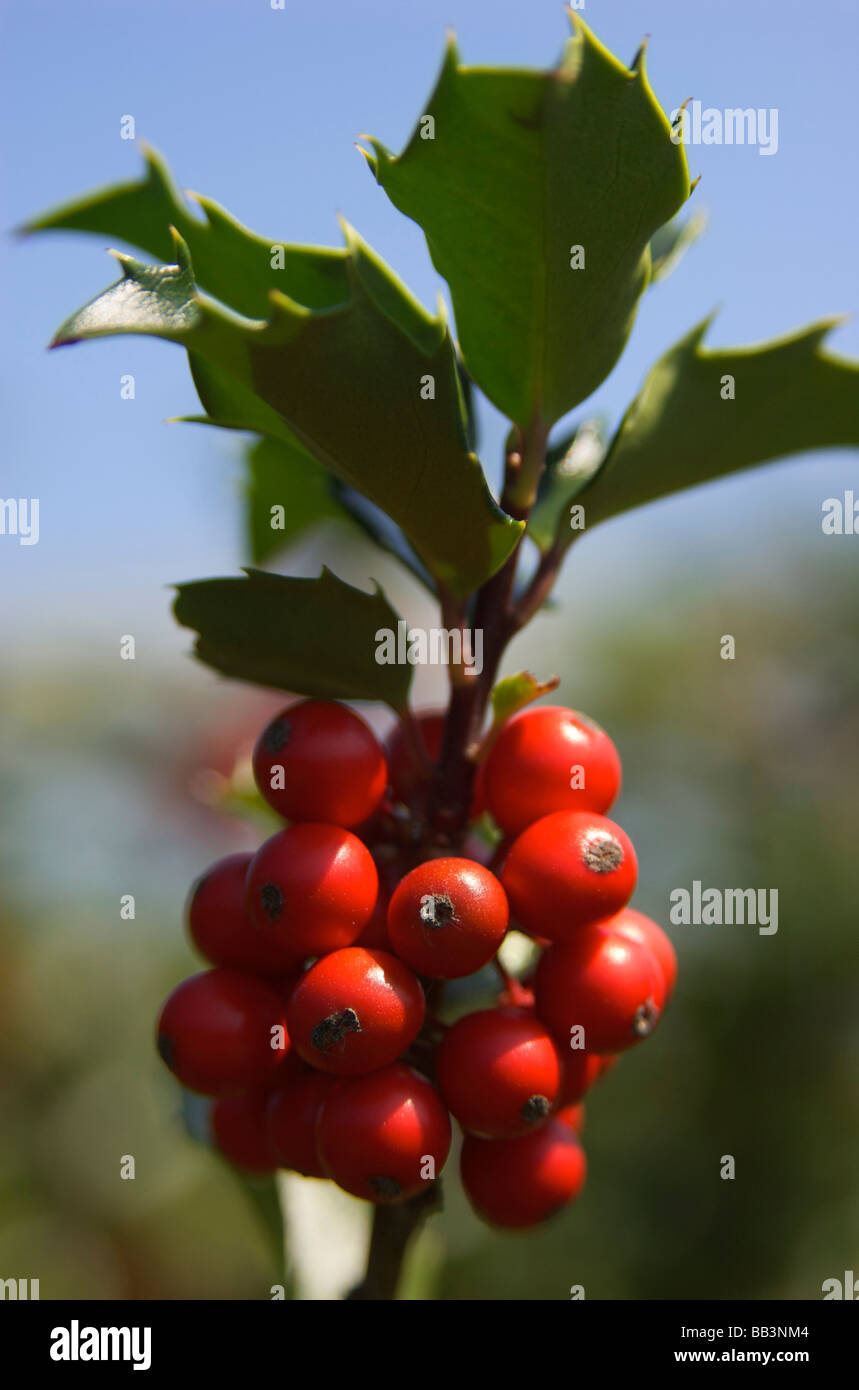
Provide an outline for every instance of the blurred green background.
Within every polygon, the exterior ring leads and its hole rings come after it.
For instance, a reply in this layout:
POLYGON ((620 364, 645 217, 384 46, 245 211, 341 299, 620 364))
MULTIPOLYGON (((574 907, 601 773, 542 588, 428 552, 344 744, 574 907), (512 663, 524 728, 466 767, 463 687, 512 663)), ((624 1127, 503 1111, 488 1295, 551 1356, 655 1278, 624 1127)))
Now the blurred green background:
MULTIPOLYGON (((635 903, 667 926, 681 958, 677 996, 652 1042, 625 1057, 589 1098, 585 1134, 590 1176, 579 1204, 536 1233, 493 1234, 470 1214, 449 1163, 445 1213, 429 1225, 409 1264, 405 1297, 453 1299, 565 1299, 576 1283, 592 1298, 811 1298, 856 1261, 859 1020, 856 1007, 857 637, 856 567, 850 541, 797 530, 735 551, 713 547, 653 564, 634 588, 600 583, 600 532, 572 551, 559 610, 542 617, 514 648, 507 666, 561 674, 563 699, 600 719, 620 745, 626 785, 614 813, 636 842, 642 873, 635 903), (668 926, 669 892, 696 879, 706 886, 778 888, 779 931, 764 937, 752 926, 668 926), (720 638, 736 637, 736 660, 720 659, 720 638), (719 1178, 724 1154, 736 1158, 736 1180, 719 1178)), ((178 1091, 154 1054, 151 1031, 167 989, 196 966, 180 926, 183 897, 195 874, 221 853, 257 843, 265 832, 213 808, 220 787, 278 697, 228 684, 188 660, 120 662, 112 647, 76 664, 67 657, 3 680, 2 993, 0 1275, 39 1278, 42 1298, 265 1298, 277 1276, 270 1246, 245 1190, 183 1126, 178 1091), (120 918, 120 896, 135 894, 135 920, 120 918), (119 1178, 122 1155, 136 1158, 134 1182, 119 1178)), ((304 1297, 337 1297, 360 1258, 363 1210, 349 1200, 317 1210, 321 1184, 295 1179, 290 1191, 300 1289, 304 1297)), ((370 557, 360 543, 333 532, 317 540, 347 576, 365 572, 370 557)), ((385 564, 379 571, 395 602, 418 620, 423 600, 385 564)), ((420 673, 418 703, 439 693, 420 673)))

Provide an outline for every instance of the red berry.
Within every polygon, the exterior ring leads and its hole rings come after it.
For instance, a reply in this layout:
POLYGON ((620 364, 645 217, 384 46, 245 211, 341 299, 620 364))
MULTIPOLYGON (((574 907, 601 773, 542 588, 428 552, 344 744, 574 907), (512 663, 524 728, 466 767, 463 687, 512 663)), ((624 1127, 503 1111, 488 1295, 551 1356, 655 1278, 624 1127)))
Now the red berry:
POLYGON ((561 1079, 561 1062, 554 1040, 533 1014, 523 1009, 504 1007, 475 1012, 458 1020, 445 1034, 436 1056, 436 1079, 443 1101, 466 1131, 491 1139, 526 1134, 545 1120, 557 1100, 561 1079))
POLYGON ((223 1155, 236 1167, 255 1173, 270 1173, 279 1165, 270 1144, 266 1127, 266 1113, 270 1092, 265 1088, 223 1097, 215 1101, 211 1115, 211 1125, 216 1145, 223 1155))
POLYGON ((515 1138, 491 1140, 466 1135, 461 1154, 461 1175, 466 1194, 479 1215, 492 1224, 509 1228, 522 1228, 538 1224, 579 1195, 585 1181, 586 1163, 584 1151, 569 1125, 553 1118, 535 1132, 515 1138))
POLYGON ((630 839, 617 824, 595 812, 556 812, 532 824, 514 841, 504 863, 501 876, 514 918, 527 932, 553 940, 569 940, 582 925, 618 912, 630 899, 637 880, 637 859, 630 839))
POLYGON ((605 812, 619 794, 622 766, 613 742, 602 729, 577 712, 559 706, 544 706, 525 710, 505 724, 486 762, 485 789, 488 808, 496 822, 509 834, 517 835, 527 826, 549 814, 563 810, 605 812))
POLYGON ((326 700, 308 700, 288 707, 274 718, 261 733, 253 754, 254 775, 262 797, 282 816, 291 821, 328 823, 352 828, 367 819, 381 802, 387 783, 387 768, 383 751, 373 732, 359 716, 345 705, 326 700))
POLYGON ((580 1136, 585 1124, 585 1106, 579 1103, 565 1106, 558 1111, 555 1117, 559 1123, 566 1125, 576 1134, 580 1136))
POLYGON ((252 926, 245 905, 247 871, 253 857, 252 853, 237 853, 220 859, 203 874, 192 890, 186 912, 189 936, 198 950, 210 964, 264 976, 278 976, 287 972, 294 962, 294 956, 271 939, 264 937, 252 926))
POLYGON ((272 987, 253 977, 219 967, 190 977, 173 990, 162 1008, 157 1031, 157 1046, 163 1061, 187 1089, 212 1096, 250 1088, 274 1079, 288 1049, 284 1006, 272 987))
POLYGON ((269 1097, 266 1118, 268 1139, 279 1165, 306 1176, 321 1178, 325 1176, 318 1154, 316 1139, 316 1128, 321 1108, 330 1090, 336 1083, 336 1078, 302 1066, 301 1072, 291 1077, 269 1097))
POLYGON ((600 1077, 605 1069, 606 1057, 578 1048, 570 1048, 568 1036, 563 1057, 562 1076, 558 1100, 561 1107, 577 1103, 600 1077))
POLYGON ((416 1194, 441 1172, 449 1151, 451 1136, 450 1118, 435 1089, 422 1075, 400 1062, 379 1071, 338 1081, 324 1102, 317 1127, 318 1150, 326 1174, 348 1192, 375 1203, 398 1202, 416 1194))
POLYGON ((387 927, 387 912, 390 895, 386 890, 380 877, 379 889, 375 906, 369 920, 354 944, 370 949, 392 950, 387 927))
POLYGON ((602 924, 605 928, 617 932, 631 940, 647 946, 661 965, 665 982, 666 1000, 670 997, 676 982, 678 967, 677 957, 672 943, 667 935, 657 923, 637 910, 627 907, 615 916, 606 920, 602 924))
POLYGON ((302 979, 305 972, 304 965, 304 957, 300 963, 289 970, 275 976, 266 977, 266 983, 277 992, 283 1003, 286 1004, 298 982, 302 979))
POLYGON ((366 847, 351 832, 331 824, 296 824, 272 836, 257 850, 247 873, 247 907, 253 926, 276 946, 299 956, 320 955, 352 944, 368 922, 376 902, 378 879, 375 863, 366 847))
MULTIPOLYGON (((420 772, 415 766, 404 737, 402 724, 398 721, 386 740, 386 747, 389 781, 394 798, 402 802, 409 803, 421 786, 420 772)), ((445 713, 429 710, 418 712, 415 716, 415 722, 424 748, 430 761, 436 761, 440 753, 445 720, 445 713)))
POLYGON ((363 1074, 391 1064, 406 1050, 422 1027, 426 1006, 421 985, 409 967, 388 952, 352 947, 333 952, 313 965, 294 989, 287 1008, 287 1022, 291 1043, 306 1062, 322 1071, 343 1075, 363 1074))
POLYGON ((535 985, 536 1012, 562 1047, 569 1047, 573 1028, 582 1027, 584 1045, 589 1053, 615 1053, 633 1046, 647 1038, 657 1024, 666 997, 661 968, 649 949, 595 924, 580 931, 573 941, 549 947, 539 963, 535 985))
MULTIPOLYGON (((386 751, 391 791, 396 800, 410 805, 424 784, 419 771, 415 766, 403 735, 402 723, 397 722, 386 741, 386 751)), ((431 763, 437 762, 441 752, 445 721, 445 711, 425 710, 415 714, 415 722, 424 748, 431 763)), ((484 768, 482 764, 478 767, 474 780, 469 819, 476 819, 485 808, 485 798, 483 786, 484 768)))
POLYGON ((497 879, 486 869, 473 861, 460 858, 442 858, 428 861, 414 869, 403 878, 393 894, 388 911, 388 930, 393 949, 420 974, 436 978, 452 979, 472 974, 493 958, 506 932, 508 921, 508 906, 505 893, 497 879))

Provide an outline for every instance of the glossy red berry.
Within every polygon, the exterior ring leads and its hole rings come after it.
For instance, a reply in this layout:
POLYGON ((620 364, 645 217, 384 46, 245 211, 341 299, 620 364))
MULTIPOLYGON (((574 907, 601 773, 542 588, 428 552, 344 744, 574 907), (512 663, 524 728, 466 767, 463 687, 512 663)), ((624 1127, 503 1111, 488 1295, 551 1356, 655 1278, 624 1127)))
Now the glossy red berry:
POLYGON ((205 872, 192 889, 186 912, 189 936, 199 952, 213 965, 264 976, 281 976, 295 963, 292 954, 273 940, 260 934, 251 924, 245 903, 247 870, 253 857, 252 853, 236 853, 220 859, 205 872))
POLYGON ((637 860, 632 844, 625 832, 615 823, 595 812, 556 812, 533 823, 514 841, 505 859, 501 875, 513 918, 529 933, 555 941, 570 939, 582 925, 616 913, 627 904, 637 882, 637 860))
POLYGON ((580 1048, 571 1048, 568 1036, 565 1048, 562 1053, 563 1059, 561 1081, 558 1098, 561 1107, 579 1102, 604 1072, 606 1057, 580 1048))
POLYGON ((584 1103, 565 1105, 557 1113, 555 1117, 559 1123, 566 1125, 576 1134, 580 1135, 584 1129, 586 1116, 584 1103))
POLYGON ((367 848, 351 832, 333 825, 308 823, 293 825, 269 838, 258 850, 248 869, 246 902, 252 925, 276 947, 298 956, 317 956, 353 944, 371 917, 378 891, 378 878, 375 864, 367 848))
POLYGON ((404 1053, 421 1029, 425 1012, 424 993, 412 970, 389 952, 352 947, 334 952, 313 964, 293 991, 287 1007, 287 1024, 292 1045, 306 1062, 320 1070, 341 1075, 363 1074, 388 1065, 404 1053))
POLYGON ((273 1081, 289 1047, 284 1006, 278 994, 263 981, 235 971, 216 968, 191 976, 174 989, 163 1006, 157 1028, 157 1046, 163 1061, 188 1090, 215 1096, 273 1081))
POLYGON ((472 974, 492 959, 505 935, 508 923, 508 903, 503 889, 493 873, 473 861, 460 858, 444 858, 426 861, 406 875, 394 891, 388 910, 388 932, 394 951, 420 974, 436 978, 452 979, 472 974))
MULTIPOLYGON (((392 793, 396 800, 408 803, 413 799, 421 784, 420 770, 415 766, 404 737, 402 724, 398 721, 386 740, 386 749, 389 780, 392 793)), ((419 711, 415 716, 415 724, 428 759, 432 762, 436 761, 440 753, 445 719, 444 711, 419 711)))
POLYGON ((369 949, 379 949, 391 952, 391 945, 387 927, 387 913, 390 896, 380 877, 379 889, 375 906, 369 920, 356 940, 354 944, 369 949))
POLYGON ((662 969, 665 982, 666 1000, 670 997, 676 982, 678 967, 677 956, 671 941, 665 932, 656 922, 637 910, 628 907, 603 923, 605 927, 648 947, 657 959, 662 969))
POLYGON ((445 1104, 466 1131, 490 1139, 524 1134, 540 1125, 554 1108, 561 1082, 561 1060, 554 1040, 534 1014, 522 1009, 504 1007, 479 1011, 463 1017, 446 1032, 436 1055, 436 1082, 445 1104))
POLYGON ((301 1071, 292 1075, 268 1099, 266 1118, 267 1138, 278 1165, 306 1176, 321 1178, 325 1176, 318 1153, 316 1138, 316 1130, 321 1108, 331 1089, 336 1083, 336 1078, 302 1066, 301 1071))
POLYGON ((234 1166, 252 1173, 271 1173, 279 1164, 269 1141, 266 1124, 266 1113, 270 1094, 268 1090, 256 1090, 218 1098, 212 1107, 211 1118, 212 1133, 217 1147, 234 1166))
POLYGON ((577 712, 559 706, 541 706, 522 711, 504 726, 486 762, 485 789, 488 808, 498 825, 509 834, 516 835, 538 819, 558 811, 584 811, 605 812, 615 800, 621 785, 621 763, 613 742, 599 726, 577 712))
POLYGON ((333 1087, 322 1107, 317 1129, 318 1150, 326 1174, 349 1193, 378 1204, 401 1201, 424 1190, 427 1184, 440 1174, 448 1155, 451 1138, 450 1118, 434 1087, 416 1071, 400 1062, 364 1076, 344 1078, 333 1087))
POLYGON ((581 1038, 588 1053, 616 1053, 642 1042, 655 1029, 666 997, 661 967, 648 948, 596 924, 581 929, 573 941, 549 947, 539 962, 535 984, 535 1011, 562 1047, 568 1048, 572 1037, 581 1038), (584 1035, 572 1033, 580 1027, 584 1035))
POLYGON ((587 1174, 585 1154, 572 1128, 553 1117, 537 1131, 516 1138, 489 1140, 466 1135, 461 1154, 461 1177, 466 1194, 479 1215, 492 1224, 509 1228, 523 1228, 540 1223, 580 1194, 587 1174))
POLYGON ((353 828, 371 816, 384 796, 388 775, 384 753, 372 730, 351 708, 333 701, 309 700, 285 708, 264 728, 253 753, 254 776, 261 794, 277 813, 290 821, 327 823, 353 828))

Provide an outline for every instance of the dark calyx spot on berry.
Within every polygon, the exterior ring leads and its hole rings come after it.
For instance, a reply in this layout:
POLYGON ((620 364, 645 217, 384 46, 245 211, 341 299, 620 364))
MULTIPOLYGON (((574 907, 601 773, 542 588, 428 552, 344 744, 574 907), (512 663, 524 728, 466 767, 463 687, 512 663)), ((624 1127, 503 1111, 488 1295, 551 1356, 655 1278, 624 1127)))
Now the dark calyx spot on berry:
POLYGON ((266 752, 273 755, 280 751, 288 741, 291 731, 290 724, 284 720, 276 720, 271 723, 263 736, 263 747, 266 752))
POLYGON ((311 1043, 315 1050, 327 1053, 333 1050, 350 1033, 360 1033, 362 1029, 357 1013, 351 1007, 328 1016, 315 1026, 311 1034, 311 1043))
POLYGON ((551 1107, 549 1100, 545 1096, 534 1094, 526 1101, 520 1112, 523 1119, 531 1125, 543 1119, 549 1114, 551 1107))
POLYGON ((641 1038, 647 1037, 653 1030, 660 1016, 660 1011, 652 1001, 648 1001, 637 1009, 633 1018, 632 1031, 634 1036, 641 1038))
POLYGON ((421 904, 420 911, 420 916, 423 923, 433 929, 441 929, 457 920, 453 902, 447 894, 433 894, 425 897, 421 904))
POLYGON ((172 1038, 168 1035, 164 1034, 160 1034, 157 1039, 157 1049, 160 1056, 168 1068, 172 1070, 173 1065, 174 1043, 172 1038))
POLYGON ((624 853, 621 844, 611 835, 589 841, 583 851, 582 857, 585 864, 592 871, 598 873, 608 873, 618 868, 623 861, 624 853))
POLYGON ((275 921, 281 916, 284 904, 283 895, 280 888, 275 883, 267 883, 260 888, 260 899, 263 910, 270 921, 275 921))
POLYGON ((372 1176, 368 1178, 368 1185, 376 1196, 382 1201, 393 1201, 401 1195, 403 1187, 395 1180, 386 1176, 372 1176))

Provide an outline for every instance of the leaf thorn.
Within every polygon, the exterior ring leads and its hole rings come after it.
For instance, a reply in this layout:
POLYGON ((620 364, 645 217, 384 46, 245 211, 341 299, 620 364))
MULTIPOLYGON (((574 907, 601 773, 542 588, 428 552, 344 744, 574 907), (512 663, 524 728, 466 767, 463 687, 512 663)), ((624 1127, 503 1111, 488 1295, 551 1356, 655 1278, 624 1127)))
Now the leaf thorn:
POLYGON ((646 34, 643 38, 633 58, 630 68, 631 72, 636 72, 644 61, 651 36, 650 34, 646 34))

